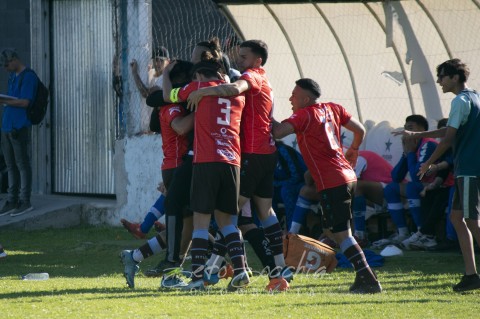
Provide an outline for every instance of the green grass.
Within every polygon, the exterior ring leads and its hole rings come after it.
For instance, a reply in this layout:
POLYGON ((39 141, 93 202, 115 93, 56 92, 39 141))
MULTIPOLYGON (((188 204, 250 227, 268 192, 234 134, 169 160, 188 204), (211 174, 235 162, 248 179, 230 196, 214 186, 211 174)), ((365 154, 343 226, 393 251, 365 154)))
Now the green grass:
MULTIPOLYGON (((315 277, 297 274, 288 292, 269 294, 264 289, 267 283, 266 276, 255 276, 250 287, 241 292, 227 293, 225 280, 203 293, 189 293, 159 289, 159 278, 147 278, 142 275, 136 277, 137 289, 131 290, 126 287, 118 254, 122 249, 139 247, 144 241, 134 240, 121 228, 80 227, 71 229, 35 231, 1 231, 0 240, 9 254, 7 258, 0 261, 0 282, 1 318, 266 318, 441 318, 478 318, 480 291, 462 294, 454 293, 451 288, 460 278, 463 267, 460 253, 446 253, 406 252, 404 256, 387 259, 384 267, 376 270, 385 292, 377 295, 353 295, 346 292, 354 278, 353 270, 336 269, 332 274, 315 277), (21 281, 20 276, 30 272, 48 272, 51 279, 44 281, 21 281)), ((141 263, 142 270, 154 265, 161 259, 153 257, 141 263)), ((258 269, 258 264, 249 249, 249 263, 258 269)))

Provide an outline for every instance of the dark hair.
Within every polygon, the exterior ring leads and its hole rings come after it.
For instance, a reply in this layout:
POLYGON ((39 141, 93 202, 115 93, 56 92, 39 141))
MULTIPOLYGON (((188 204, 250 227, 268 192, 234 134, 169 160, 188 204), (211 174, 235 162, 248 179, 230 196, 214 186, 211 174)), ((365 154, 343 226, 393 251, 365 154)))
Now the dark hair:
POLYGON ((308 78, 304 78, 300 79, 295 82, 297 86, 301 87, 303 89, 308 91, 317 98, 319 98, 321 95, 321 90, 319 84, 313 80, 308 78))
POLYGON ((459 75, 459 80, 462 84, 463 83, 467 82, 470 72, 469 67, 459 59, 455 58, 456 59, 452 59, 448 60, 437 66, 437 77, 439 76, 443 69, 443 74, 448 76, 451 78, 455 75, 459 75))
POLYGON ((190 82, 191 78, 191 71, 193 67, 193 63, 192 63, 188 61, 181 60, 177 60, 175 65, 173 67, 169 74, 171 82, 173 87, 177 84, 182 84, 186 82, 190 82))
POLYGON ((240 44, 240 47, 250 48, 253 53, 260 56, 262 60, 262 61, 261 65, 264 66, 268 58, 268 47, 266 43, 261 40, 247 40, 249 41, 245 41, 240 44))
POLYGON ((447 126, 448 118, 443 118, 439 120, 437 124, 437 129, 439 129, 447 126))
POLYGON ((0 57, 0 62, 1 66, 2 66, 8 62, 12 61, 14 59, 19 59, 19 56, 15 48, 6 48, 1 52, 0 57))
POLYGON ((427 119, 424 116, 416 114, 408 116, 405 120, 405 122, 413 122, 423 127, 427 132, 429 128, 429 126, 427 119))
POLYGON ((201 61, 193 66, 191 73, 192 73, 192 77, 196 73, 201 74, 207 77, 213 77, 217 76, 217 73, 224 73, 223 64, 221 58, 216 58, 208 51, 202 52, 201 61))
POLYGON ((196 44, 196 46, 204 47, 208 49, 208 53, 209 51, 215 59, 220 59, 222 54, 220 43, 218 37, 213 37, 206 41, 202 41, 196 44))

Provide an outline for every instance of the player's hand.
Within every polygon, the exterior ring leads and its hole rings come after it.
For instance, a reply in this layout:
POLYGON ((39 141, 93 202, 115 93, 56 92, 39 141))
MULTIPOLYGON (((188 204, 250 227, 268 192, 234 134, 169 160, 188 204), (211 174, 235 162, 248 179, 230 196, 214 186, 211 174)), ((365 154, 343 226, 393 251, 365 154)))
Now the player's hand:
POLYGON ((409 138, 405 136, 403 136, 402 139, 402 143, 405 155, 406 154, 408 154, 410 152, 415 152, 417 149, 417 140, 415 139, 409 138))
POLYGON ((196 111, 200 102, 204 95, 203 94, 202 89, 200 89, 190 93, 188 100, 187 108, 192 111, 196 111))
POLYGON ((425 175, 428 174, 431 169, 431 167, 432 165, 427 162, 424 163, 423 162, 420 166, 419 173, 418 171, 417 175, 421 181, 425 175))
POLYGON ((130 66, 133 72, 138 72, 138 63, 136 59, 132 59, 131 63, 130 61, 130 66))
POLYGON ((157 190, 162 193, 165 194, 166 192, 166 188, 163 182, 160 182, 158 185, 157 190))
POLYGON ((349 148, 345 154, 345 157, 346 159, 350 164, 352 168, 355 168, 357 162, 358 156, 358 149, 349 148))

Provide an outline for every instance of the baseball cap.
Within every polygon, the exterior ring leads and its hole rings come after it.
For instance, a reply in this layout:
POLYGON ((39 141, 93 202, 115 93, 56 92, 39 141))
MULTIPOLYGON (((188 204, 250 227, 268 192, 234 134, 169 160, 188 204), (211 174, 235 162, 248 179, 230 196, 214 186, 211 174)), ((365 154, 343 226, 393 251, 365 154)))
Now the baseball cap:
POLYGON ((163 46, 158 46, 160 47, 155 48, 152 53, 152 57, 153 59, 158 58, 169 59, 169 53, 167 49, 163 46))
POLYGON ((18 58, 18 54, 15 48, 7 48, 5 50, 4 48, 0 54, 0 65, 4 65, 15 58, 19 59, 18 58))

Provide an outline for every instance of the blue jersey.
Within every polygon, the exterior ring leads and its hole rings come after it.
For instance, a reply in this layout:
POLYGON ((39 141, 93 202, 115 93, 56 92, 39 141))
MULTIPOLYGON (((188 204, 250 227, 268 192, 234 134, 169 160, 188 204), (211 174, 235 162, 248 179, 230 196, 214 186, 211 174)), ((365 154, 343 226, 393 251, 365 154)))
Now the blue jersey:
MULTIPOLYGON (((419 178, 416 174, 419 172, 420 166, 430 158, 436 148, 438 144, 434 139, 426 138, 422 138, 418 143, 417 151, 413 152, 409 152, 407 156, 403 155, 397 164, 393 169, 391 174, 393 182, 401 183, 405 178, 407 173, 410 173, 410 175, 412 182, 420 182, 419 178)), ((422 181, 427 183, 433 181, 435 176, 426 176, 422 181)))
POLYGON ((278 160, 276 168, 274 172, 274 187, 282 186, 288 184, 295 184, 304 183, 304 174, 307 169, 306 165, 300 153, 293 148, 282 143, 276 143, 278 154, 278 160))
MULTIPOLYGON (((34 72, 30 72, 28 68, 26 68, 18 74, 12 73, 10 74, 8 82, 8 95, 13 96, 19 99, 27 99, 32 103, 35 97, 38 83, 38 79, 34 72)), ((10 132, 14 129, 19 129, 25 127, 31 126, 31 122, 28 120, 25 107, 19 107, 11 106, 7 104, 4 108, 2 122, 2 132, 10 132)))

